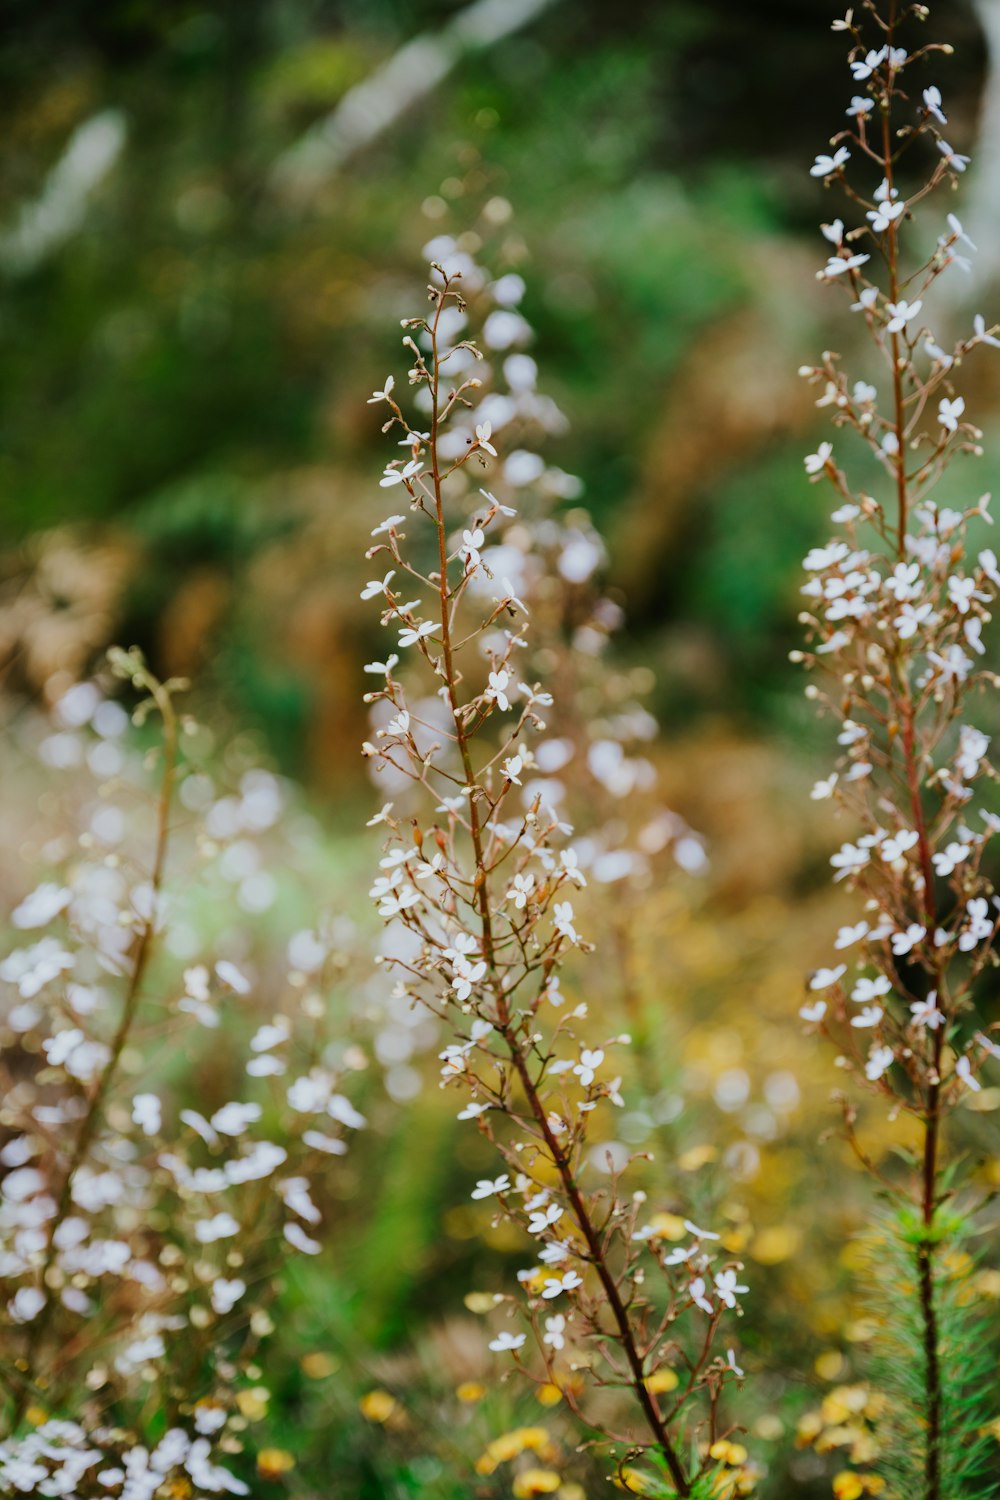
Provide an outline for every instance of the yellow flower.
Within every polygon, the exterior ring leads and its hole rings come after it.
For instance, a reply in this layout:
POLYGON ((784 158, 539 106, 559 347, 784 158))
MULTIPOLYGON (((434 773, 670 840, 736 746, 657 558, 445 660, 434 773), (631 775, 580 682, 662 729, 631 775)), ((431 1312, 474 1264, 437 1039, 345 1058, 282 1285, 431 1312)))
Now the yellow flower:
POLYGON ((650 1224, 654 1232, 651 1238, 656 1239, 661 1238, 676 1242, 687 1234, 684 1223, 683 1218, 670 1213, 662 1212, 653 1215, 650 1224))
POLYGON ((265 1479, 277 1479, 294 1468, 295 1461, 292 1455, 285 1450, 274 1448, 268 1448, 260 1451, 257 1457, 257 1470, 260 1476, 265 1479))
POLYGON ((44 1407, 34 1404, 28 1407, 25 1413, 26 1420, 33 1426, 40 1426, 48 1420, 48 1414, 44 1407))
POLYGON ((311 1379, 323 1379, 335 1373, 338 1368, 338 1361, 332 1356, 323 1352, 314 1352, 305 1355, 301 1360, 301 1369, 306 1376, 311 1379))
POLYGON ((646 1493, 650 1483, 650 1478, 628 1466, 624 1466, 613 1480, 617 1487, 631 1493, 642 1494, 646 1493))
POLYGON ((363 1416, 369 1421, 376 1423, 386 1423, 397 1410, 397 1403, 394 1397, 387 1391, 380 1389, 374 1389, 363 1396, 359 1402, 359 1408, 363 1416))
POLYGON ((553 1493, 560 1488, 561 1478, 555 1471, 538 1468, 530 1468, 519 1474, 513 1481, 513 1493, 517 1500, 529 1500, 533 1497, 553 1493))
POLYGON ((536 1389, 536 1399, 544 1406, 555 1406, 563 1399, 563 1394, 560 1388, 552 1383, 544 1383, 536 1389))
POLYGON ((709 1448, 709 1456, 715 1460, 723 1462, 732 1467, 739 1467, 748 1460, 748 1451, 743 1445, 725 1440, 718 1440, 709 1448))
POLYGON ((494 1472, 498 1464, 507 1462, 526 1451, 539 1452, 549 1445, 549 1434, 547 1429, 541 1426, 531 1426, 514 1429, 497 1437, 489 1443, 485 1451, 477 1461, 475 1467, 477 1473, 484 1475, 494 1472))
POLYGON ((860 1500, 864 1493, 865 1487, 860 1476, 852 1471, 842 1471, 835 1476, 832 1484, 833 1494, 836 1500, 860 1500))
POLYGON ((254 1387, 239 1391, 236 1395, 236 1404, 241 1414, 249 1421, 261 1420, 266 1415, 270 1392, 265 1387, 254 1387))
POLYGON ((652 1394, 663 1394, 675 1390, 679 1384, 679 1378, 674 1370, 667 1368, 663 1368, 646 1379, 645 1384, 647 1390, 652 1394))
POLYGON ((486 1387, 479 1382, 467 1381, 460 1384, 456 1389, 457 1399, 463 1403, 470 1404, 480 1401, 486 1394, 486 1387))

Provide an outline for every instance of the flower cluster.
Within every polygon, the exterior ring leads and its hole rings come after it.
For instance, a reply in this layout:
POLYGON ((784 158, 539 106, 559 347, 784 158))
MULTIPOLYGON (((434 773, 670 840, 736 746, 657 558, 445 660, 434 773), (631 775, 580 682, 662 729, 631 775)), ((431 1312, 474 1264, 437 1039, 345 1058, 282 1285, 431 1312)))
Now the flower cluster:
POLYGON ((0 1304, 11 1437, 0 1449, 5 1493, 76 1494, 85 1474, 102 1495, 151 1496, 180 1475, 200 1493, 248 1493, 227 1465, 242 1449, 238 1391, 273 1323, 268 1310, 282 1254, 319 1254, 322 1214, 311 1192, 321 1164, 347 1150, 346 1134, 365 1122, 339 1086, 339 1067, 321 1040, 319 996, 302 995, 305 977, 318 975, 330 952, 322 933, 302 932, 292 937, 280 1007, 253 1016, 259 978, 228 927, 215 951, 198 950, 203 937, 185 903, 177 846, 204 871, 216 868, 245 911, 261 911, 272 895, 254 845, 278 824, 286 803, 282 784, 268 772, 246 771, 235 793, 220 793, 193 753, 199 732, 174 706, 179 684, 157 682, 136 652, 112 655, 114 673, 148 696, 134 717, 159 716, 161 742, 144 755, 133 743, 126 711, 89 681, 76 685, 55 706, 57 726, 40 744, 48 767, 80 768, 93 782, 77 837, 47 846, 59 867, 16 905, 11 919, 21 942, 0 961, 5 992, 0 1212, 0 1304), (189 1063, 212 1059, 195 1098, 187 1102, 170 1081, 178 1046, 189 1063), (152 1393, 160 1435, 153 1447, 144 1440, 152 1393), (151 806, 146 789, 152 768, 159 783, 151 806), (216 1039, 223 1030, 233 1040, 221 1056, 216 1039))
MULTIPOLYGON (((517 498, 518 485, 545 472, 525 449, 500 462, 494 432, 515 418, 521 379, 531 364, 530 403, 548 409, 534 391, 533 361, 520 354, 503 362, 512 393, 479 395, 491 372, 467 332, 466 286, 483 286, 483 272, 454 253, 432 263, 431 314, 404 322, 416 416, 405 415, 390 378, 371 402, 387 406, 385 431, 398 431, 404 455, 388 464, 381 484, 408 497, 408 513, 393 513, 374 528, 370 556, 381 575, 364 590, 377 600, 396 649, 365 669, 382 679, 369 695, 379 727, 363 749, 397 797, 373 820, 389 835, 371 896, 390 925, 386 957, 397 974, 396 995, 437 1015, 453 1034, 441 1054, 443 1084, 463 1093, 459 1119, 474 1121, 507 1170, 480 1180, 471 1196, 518 1226, 533 1250, 520 1275, 524 1314, 540 1364, 523 1363, 530 1334, 502 1328, 490 1348, 510 1355, 539 1383, 561 1389, 574 1411, 589 1411, 573 1371, 586 1370, 590 1386, 629 1389, 644 1431, 602 1418, 600 1429, 610 1441, 651 1452, 664 1466, 671 1494, 693 1494, 700 1475, 716 1468, 708 1449, 726 1436, 720 1404, 724 1384, 741 1375, 733 1354, 714 1354, 716 1331, 744 1292, 737 1262, 716 1259, 716 1235, 688 1223, 689 1243, 667 1249, 656 1219, 641 1223, 642 1194, 621 1191, 628 1150, 595 1151, 587 1137, 592 1118, 622 1107, 617 1052, 630 1038, 584 1031, 589 1009, 560 986, 565 963, 592 948, 579 915, 580 893, 600 877, 599 863, 614 851, 573 843, 561 787, 551 777, 576 753, 572 741, 550 737, 551 685, 530 673, 532 593, 524 587, 527 546, 516 550, 499 534, 517 507, 471 480, 491 459, 502 471, 488 479, 517 498), (700 1442, 689 1461, 685 1423, 700 1442)), ((635 786, 636 773, 617 740, 589 756, 606 784, 618 778, 620 796, 635 786)), ((554 532, 565 572, 596 562, 579 539, 566 543, 554 532)), ((497 311, 485 317, 484 339, 495 351, 497 311)), ((491 291, 502 305, 516 290, 501 277, 491 291)))
MULTIPOLYGON (((816 799, 833 798, 851 819, 852 833, 831 858, 835 880, 847 882, 862 899, 856 920, 838 930, 829 964, 813 973, 803 1018, 836 1038, 842 1062, 864 1085, 918 1120, 924 1144, 909 1181, 888 1181, 891 1191, 911 1197, 920 1213, 915 1269, 922 1324, 923 1415, 919 1480, 929 1500, 941 1495, 944 1430, 958 1416, 945 1414, 933 1253, 943 1234, 941 1207, 955 1185, 944 1174, 942 1128, 962 1099, 980 1090, 982 1065, 1000 1053, 979 1015, 984 971, 993 965, 1000 908, 987 869, 987 849, 1000 824, 984 793, 995 779, 980 694, 998 681, 983 665, 983 637, 1000 583, 996 554, 984 543, 990 496, 963 500, 964 479, 948 479, 947 504, 937 491, 953 460, 982 451, 956 382, 966 357, 980 346, 1000 347, 1000 340, 977 314, 971 332, 946 348, 926 319, 929 294, 943 273, 968 266, 964 251, 974 249, 954 212, 945 216, 930 254, 905 264, 901 248, 917 205, 968 165, 940 134, 946 122, 940 90, 923 80, 922 67, 940 48, 930 44, 910 53, 897 43, 902 21, 927 15, 919 4, 884 21, 871 9, 882 45, 869 47, 851 13, 836 26, 851 38, 850 72, 864 90, 847 107, 849 126, 833 138, 834 153, 817 157, 812 173, 845 189, 848 215, 822 227, 832 252, 819 277, 844 289, 881 362, 883 387, 848 377, 835 353, 802 372, 821 391, 816 405, 829 410, 843 442, 824 442, 805 459, 806 474, 836 491, 833 539, 807 555, 804 615, 811 649, 795 653, 817 676, 806 692, 838 721, 841 756, 835 771, 813 788, 816 799), (927 175, 911 180, 910 171, 928 160, 927 175)), ((875 1167, 855 1136, 855 1106, 844 1100, 848 1135, 863 1161, 875 1167)))

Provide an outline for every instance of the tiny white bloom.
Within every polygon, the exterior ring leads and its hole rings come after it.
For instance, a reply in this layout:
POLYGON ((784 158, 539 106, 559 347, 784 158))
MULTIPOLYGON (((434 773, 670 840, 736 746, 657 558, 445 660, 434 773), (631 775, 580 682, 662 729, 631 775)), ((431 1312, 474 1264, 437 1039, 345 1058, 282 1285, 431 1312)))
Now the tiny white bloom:
POLYGON ((511 1187, 509 1175, 505 1173, 494 1179, 479 1179, 476 1186, 472 1191, 470 1196, 474 1200, 480 1200, 498 1194, 509 1191, 511 1187))
POLYGON ((390 374, 387 379, 384 386, 381 390, 374 391, 366 404, 372 404, 383 401, 388 401, 394 388, 394 377, 390 374))
POLYGON ((526 1335, 522 1334, 512 1334, 506 1331, 502 1331, 489 1343, 488 1348, 494 1352, 500 1352, 515 1351, 521 1348, 525 1342, 526 1335))

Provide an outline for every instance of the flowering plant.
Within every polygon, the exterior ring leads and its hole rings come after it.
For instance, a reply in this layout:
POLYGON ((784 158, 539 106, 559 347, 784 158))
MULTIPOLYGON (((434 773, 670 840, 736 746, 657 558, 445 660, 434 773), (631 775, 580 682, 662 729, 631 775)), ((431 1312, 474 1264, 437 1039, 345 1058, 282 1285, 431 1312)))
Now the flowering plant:
POLYGON ((137 651, 111 653, 112 672, 144 696, 134 719, 158 718, 161 738, 143 755, 128 742, 128 713, 90 681, 76 685, 56 705, 58 727, 39 746, 48 767, 81 768, 99 787, 83 799, 79 834, 45 846, 58 868, 15 907, 11 921, 26 941, 0 961, 0 981, 14 994, 5 1025, 0 1251, 7 1437, 0 1445, 0 1477, 6 1494, 151 1496, 169 1482, 187 1494, 250 1493, 232 1462, 241 1453, 262 1342, 271 1333, 275 1278, 285 1254, 318 1254, 321 1215, 309 1188, 321 1163, 346 1151, 345 1132, 365 1124, 325 1061, 319 1009, 294 980, 321 969, 327 948, 316 933, 299 933, 291 945, 288 998, 254 1029, 240 1015, 254 986, 247 965, 221 953, 201 959, 175 864, 181 847, 203 876, 213 865, 238 878, 243 910, 260 912, 273 898, 253 846, 275 828, 284 809, 284 790, 269 772, 246 771, 236 793, 219 795, 197 760, 198 730, 175 706, 183 683, 157 681, 137 651), (198 1062, 198 1033, 212 1041, 215 1062, 203 1077, 196 1108, 186 1106, 169 1073, 181 1040, 186 1060, 198 1062), (231 1038, 247 1031, 246 1054, 219 1057, 216 1042, 222 1017, 231 1038), (158 781, 150 804, 146 786, 152 768, 158 781))
POLYGON ((369 696, 380 727, 364 753, 410 794, 402 812, 387 803, 373 822, 386 825, 388 840, 371 896, 399 934, 389 954, 399 993, 432 1010, 453 1032, 442 1057, 444 1085, 464 1093, 459 1118, 473 1122, 499 1153, 504 1171, 478 1181, 471 1194, 518 1227, 533 1246, 535 1263, 521 1271, 523 1326, 498 1330, 489 1348, 511 1357, 530 1379, 559 1389, 573 1410, 621 1454, 644 1452, 660 1466, 668 1494, 686 1496, 716 1485, 730 1427, 721 1410, 723 1388, 741 1375, 733 1354, 715 1354, 716 1334, 744 1291, 738 1262, 718 1257, 718 1235, 674 1214, 643 1214, 644 1192, 625 1196, 620 1180, 629 1160, 609 1156, 597 1181, 587 1135, 595 1111, 622 1106, 621 1077, 609 1078, 610 1058, 630 1037, 583 1031, 589 1007, 564 995, 560 983, 568 958, 590 952, 573 903, 588 881, 583 859, 539 769, 554 762, 547 728, 554 695, 520 665, 529 645, 529 607, 509 578, 494 575, 492 535, 515 508, 469 482, 472 471, 498 458, 492 422, 482 416, 498 393, 482 398, 483 356, 466 333, 467 310, 461 287, 470 266, 439 260, 431 266, 430 315, 404 322, 418 418, 405 416, 391 377, 370 399, 390 410, 383 430, 399 432, 404 455, 387 465, 381 485, 404 493, 422 529, 411 543, 408 515, 396 512, 375 527, 369 556, 388 570, 367 585, 363 596, 381 601, 383 626, 396 633, 396 650, 366 669, 383 680, 369 696), (597 1417, 587 1387, 623 1389, 631 1394, 633 1419, 597 1417))
POLYGON ((806 557, 809 651, 794 654, 818 675, 806 693, 838 721, 842 760, 812 796, 835 799, 856 830, 831 858, 835 880, 845 880, 862 898, 857 920, 838 930, 831 963, 813 973, 804 1019, 837 1040, 842 1068, 890 1108, 915 1120, 920 1141, 904 1172, 881 1169, 857 1137, 855 1103, 842 1098, 848 1139, 897 1207, 881 1241, 879 1285, 897 1301, 902 1277, 909 1288, 882 1341, 894 1398, 883 1468, 898 1487, 927 1496, 982 1493, 984 1459, 978 1342, 952 1286, 952 1258, 975 1208, 957 1159, 949 1159, 946 1126, 963 1102, 981 1089, 981 1067, 1000 1053, 981 1014, 1000 912, 986 856, 1000 820, 981 795, 996 775, 989 761, 990 738, 974 721, 975 699, 998 679, 982 666, 983 634, 1000 581, 996 553, 972 540, 990 520, 988 495, 964 504, 948 471, 954 459, 982 452, 957 382, 965 357, 981 346, 1000 347, 997 331, 976 315, 971 332, 946 349, 926 320, 934 285, 975 247, 950 211, 930 252, 905 255, 918 203, 963 173, 969 161, 948 143, 941 91, 921 77, 925 62, 950 49, 930 43, 909 52, 899 43, 904 22, 925 20, 926 6, 891 7, 887 18, 865 5, 877 45, 872 45, 852 12, 834 27, 849 36, 851 77, 863 88, 846 109, 849 123, 816 160, 811 174, 844 189, 848 217, 821 226, 831 251, 819 279, 845 289, 886 373, 887 399, 867 379, 851 380, 834 353, 804 371, 845 440, 840 454, 826 441, 804 461, 812 481, 828 480, 838 495, 835 538, 806 557), (947 474, 949 505, 936 497, 947 474))

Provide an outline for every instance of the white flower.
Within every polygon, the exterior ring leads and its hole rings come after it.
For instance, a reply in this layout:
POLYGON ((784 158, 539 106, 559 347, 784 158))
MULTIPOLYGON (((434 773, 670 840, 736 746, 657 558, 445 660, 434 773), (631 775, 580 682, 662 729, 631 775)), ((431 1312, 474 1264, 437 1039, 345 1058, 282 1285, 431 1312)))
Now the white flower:
MULTIPOLYGON (((422 460, 413 458, 401 470, 392 464, 386 467, 382 478, 379 482, 381 488, 387 488, 402 484, 406 484, 409 488, 409 481, 419 474, 422 468, 422 460)), ((381 529, 389 529, 390 523, 386 521, 381 529)), ((396 517, 396 522, 404 517, 396 517)), ((377 535, 374 530, 371 535, 377 535)))
POLYGON ((882 858, 888 863, 892 863, 916 845, 919 841, 918 834, 912 830, 903 829, 894 836, 885 839, 880 846, 879 851, 882 858))
POLYGON ((911 923, 904 933, 899 931, 893 933, 891 940, 892 951, 897 956, 905 956, 926 936, 926 928, 918 923, 911 923))
POLYGON ((983 549, 978 556, 979 566, 991 581, 1000 588, 1000 570, 995 552, 991 549, 983 549))
POLYGON ((923 96, 924 104, 929 114, 933 115, 941 125, 947 125, 947 119, 942 110, 942 96, 938 87, 931 85, 923 89, 923 96))
POLYGON ((872 230, 876 233, 884 233, 892 223, 899 219, 906 211, 906 204, 903 200, 893 201, 887 201, 881 203, 878 209, 867 211, 866 217, 871 221, 872 230))
POLYGON ((944 681, 964 682, 973 665, 972 661, 959 646, 952 644, 943 655, 934 651, 927 651, 927 658, 939 671, 944 681))
POLYGON ((482 424, 477 424, 476 429, 476 446, 497 457, 497 451, 490 441, 492 433, 492 428, 491 423, 487 422, 482 424))
MULTIPOLYGON (((21 1324, 32 1322, 43 1309, 46 1299, 44 1293, 36 1287, 23 1286, 16 1292, 14 1297, 7 1305, 7 1311, 13 1322, 21 1324)), ((18 1483, 18 1489, 23 1487, 18 1483)))
POLYGON ((582 1277, 573 1270, 569 1270, 557 1278, 546 1278, 541 1294, 544 1299, 551 1300, 558 1296, 564 1291, 570 1291, 582 1284, 582 1277))
POLYGON ((738 1284, 736 1271, 732 1269, 727 1269, 715 1275, 714 1279, 716 1291, 721 1301, 729 1308, 735 1308, 737 1294, 743 1294, 749 1291, 749 1286, 738 1284))
MULTIPOLYGON (((528 1232, 533 1235, 542 1235, 563 1216, 564 1210, 558 1203, 551 1203, 544 1208, 536 1209, 529 1213, 528 1232)), ((542 1195, 538 1195, 533 1201, 538 1202, 542 1195)))
POLYGON ((956 768, 964 779, 968 780, 975 776, 983 759, 986 755, 990 744, 990 737, 984 734, 973 726, 963 725, 960 730, 960 744, 955 759, 956 768))
POLYGON ((213 1284, 211 1294, 212 1305, 218 1315, 223 1316, 229 1312, 246 1292, 246 1283, 240 1279, 229 1280, 224 1278, 218 1278, 213 1284))
POLYGON ((995 338, 991 333, 986 331, 985 320, 981 314, 976 314, 973 321, 974 335, 977 342, 984 343, 993 347, 1000 348, 1000 339, 995 338))
POLYGON ((695 1305, 710 1315, 714 1313, 713 1305, 706 1296, 706 1280, 700 1276, 691 1281, 688 1288, 689 1294, 695 1305))
POLYGON ((522 786, 520 775, 524 767, 523 758, 518 753, 504 761, 502 767, 505 778, 515 785, 522 786))
POLYGON ((975 592, 975 579, 953 575, 948 578, 948 599, 963 614, 969 610, 971 600, 975 592))
POLYGON ((42 927, 47 925, 68 906, 73 897, 71 891, 52 882, 46 882, 39 886, 18 905, 11 914, 10 919, 14 926, 22 930, 42 927))
POLYGON ((283 1234, 287 1241, 295 1248, 306 1254, 315 1255, 321 1253, 322 1245, 317 1241, 308 1236, 298 1223, 290 1221, 283 1224, 283 1234))
POLYGON ((943 139, 938 139, 937 144, 938 148, 945 160, 946 164, 958 173, 964 173, 971 160, 969 156, 958 153, 943 139))
POLYGON ((846 971, 846 965, 841 964, 834 969, 822 968, 814 972, 810 981, 809 988, 813 991, 827 989, 836 984, 846 971))
POLYGON ((249 1124, 261 1119, 262 1110, 260 1104, 235 1101, 222 1106, 211 1118, 212 1127, 221 1134, 234 1137, 244 1134, 249 1124))
POLYGON ((873 1046, 866 1062, 865 1071, 867 1079, 872 1082, 877 1081, 882 1077, 892 1064, 894 1060, 894 1055, 892 1049, 886 1046, 873 1046))
POLYGON ((734 1348, 727 1349, 727 1365, 739 1379, 744 1376, 744 1370, 736 1364, 734 1348))
MULTIPOLYGON (((816 452, 806 456, 803 461, 806 472, 812 476, 823 471, 831 459, 833 445, 829 442, 822 442, 816 452)), ((806 567, 810 566, 807 559, 806 567)))
POLYGON ((689 1219, 683 1219, 683 1225, 691 1235, 700 1240, 720 1241, 720 1236, 718 1233, 706 1230, 698 1226, 689 1219))
POLYGON ((140 1093, 133 1098, 132 1121, 141 1128, 147 1136, 155 1135, 161 1128, 161 1105, 158 1096, 152 1093, 140 1093))
POLYGON ((981 1085, 972 1073, 969 1058, 963 1055, 955 1063, 955 1075, 971 1090, 977 1092, 981 1090, 981 1085))
POLYGON ((886 307, 890 317, 886 327, 887 332, 894 333, 903 331, 907 326, 919 313, 922 307, 922 300, 918 299, 911 304, 903 299, 897 303, 887 302, 886 307))
POLYGON ((227 960, 221 960, 215 964, 215 973, 219 980, 237 994, 246 994, 250 992, 251 986, 250 982, 234 964, 227 960))
POLYGON ((846 842, 838 852, 831 856, 830 862, 839 873, 833 879, 838 880, 861 869, 869 860, 868 850, 846 842))
POLYGON ((514 901, 516 907, 520 910, 524 908, 532 893, 535 883, 534 875, 530 874, 515 874, 510 890, 509 888, 506 894, 506 899, 514 901))
POLYGON ((398 643, 400 647, 404 648, 430 636, 439 628, 437 622, 427 621, 418 626, 406 627, 399 632, 398 643))
POLYGON ((799 1008, 799 1016, 808 1023, 819 1023, 824 1017, 827 1010, 827 1003, 823 998, 799 1008))
MULTIPOLYGON (((888 55, 888 48, 884 46, 877 50, 870 50, 863 59, 852 59, 849 64, 853 78, 857 82, 864 82, 870 77, 886 59, 888 55)), ((870 109, 872 101, 867 101, 870 109)))
POLYGON ((955 868, 966 859, 971 852, 971 845, 952 841, 946 846, 945 850, 936 852, 932 855, 932 859, 936 874, 943 878, 952 874, 955 868))
POLYGON ((573 924, 573 908, 570 902, 557 902, 554 907, 553 916, 553 925, 558 933, 568 938, 571 942, 576 943, 580 940, 573 924))
POLYGON ((479 567, 481 560, 480 550, 485 542, 485 535, 482 529, 478 527, 471 531, 464 530, 460 553, 465 563, 467 571, 474 571, 479 567))
POLYGON ((545 1332, 543 1336, 543 1343, 558 1351, 562 1350, 565 1345, 566 1318, 560 1314, 545 1318, 545 1332))
POLYGON ((405 516, 400 514, 393 514, 387 518, 373 529, 370 534, 374 537, 390 532, 401 523, 405 520, 405 516))
POLYGON ((367 600, 385 592, 390 581, 395 575, 395 570, 389 570, 381 581, 377 580, 370 580, 360 594, 361 600, 367 600))
POLYGON ((989 904, 985 897, 969 899, 966 908, 970 920, 969 927, 959 935, 958 946, 961 951, 968 952, 975 948, 979 942, 992 935, 994 923, 989 914, 989 904))
POLYGON ((893 621, 900 639, 910 639, 915 635, 920 625, 926 622, 933 622, 937 617, 933 615, 932 606, 928 601, 916 607, 908 603, 904 604, 900 613, 893 621))
POLYGON ((236 1219, 228 1212, 221 1212, 208 1219, 196 1221, 194 1228, 195 1236, 201 1244, 210 1244, 224 1238, 228 1238, 238 1233, 240 1227, 236 1219))
POLYGON ((510 706, 506 691, 510 683, 510 675, 505 669, 489 672, 488 684, 485 690, 485 696, 496 703, 500 709, 506 711, 510 706))
POLYGON ((855 269, 867 262, 871 257, 865 253, 857 253, 850 255, 843 255, 830 257, 819 276, 826 279, 831 279, 855 269))
POLYGON ((874 978, 864 977, 859 977, 851 994, 852 1001, 865 1003, 873 1000, 877 997, 889 993, 891 986, 889 979, 881 974, 874 978))
POLYGON ((602 1063, 605 1055, 603 1049, 589 1049, 581 1049, 580 1062, 574 1065, 572 1071, 579 1076, 581 1082, 585 1087, 590 1085, 594 1080, 596 1071, 602 1063))
POLYGON ((866 1008, 856 1015, 852 1017, 850 1023, 852 1027, 863 1029, 871 1028, 877 1025, 884 1015, 884 1009, 880 1006, 875 1005, 866 1008))
POLYGON ((965 409, 965 403, 963 397, 958 397, 952 400, 943 397, 939 403, 938 413, 940 425, 949 431, 953 432, 957 430, 958 422, 965 409))
POLYGON ((363 671, 370 674, 388 677, 392 670, 399 662, 399 657, 396 655, 390 655, 386 661, 374 661, 364 665, 363 671))
POLYGON ((836 173, 850 158, 850 152, 844 147, 839 147, 833 155, 823 154, 817 155, 814 164, 810 169, 810 175, 817 177, 825 177, 836 173))
POLYGON ((937 990, 931 990, 925 1000, 911 1003, 910 1008, 912 1019, 912 1024, 920 1028, 928 1027, 934 1031, 944 1023, 945 1018, 943 1013, 937 1005, 937 990))
POLYGON ((488 1348, 494 1352, 500 1352, 515 1351, 521 1348, 525 1342, 525 1334, 512 1334, 506 1331, 502 1331, 489 1343, 488 1348))
POLYGON ((367 404, 372 404, 383 401, 388 401, 394 388, 394 377, 389 375, 382 389, 374 391, 371 397, 368 399, 367 404))
POLYGON ((868 923, 862 920, 853 926, 845 926, 840 928, 836 939, 833 946, 839 950, 851 946, 865 937, 869 930, 868 923))
POLYGON ((479 1179, 476 1186, 472 1191, 470 1196, 474 1200, 480 1200, 498 1194, 509 1191, 511 1187, 509 1175, 505 1173, 494 1179, 479 1179))
POLYGON ((74 958, 56 939, 50 937, 42 939, 28 948, 14 950, 0 964, 0 979, 16 985, 23 999, 32 999, 47 985, 62 973, 73 968, 74 958))

